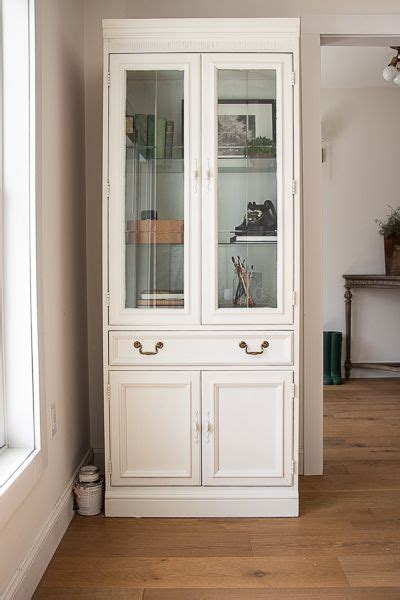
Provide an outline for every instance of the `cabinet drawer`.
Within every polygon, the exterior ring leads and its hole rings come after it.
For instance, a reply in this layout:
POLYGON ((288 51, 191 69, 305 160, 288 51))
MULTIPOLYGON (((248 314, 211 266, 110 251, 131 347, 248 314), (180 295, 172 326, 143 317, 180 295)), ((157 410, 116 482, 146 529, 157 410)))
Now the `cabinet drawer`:
POLYGON ((283 332, 193 332, 189 331, 179 332, 131 332, 110 331, 109 336, 109 362, 111 366, 126 365, 226 365, 239 365, 261 366, 272 365, 291 365, 293 361, 293 332, 289 331, 283 332))

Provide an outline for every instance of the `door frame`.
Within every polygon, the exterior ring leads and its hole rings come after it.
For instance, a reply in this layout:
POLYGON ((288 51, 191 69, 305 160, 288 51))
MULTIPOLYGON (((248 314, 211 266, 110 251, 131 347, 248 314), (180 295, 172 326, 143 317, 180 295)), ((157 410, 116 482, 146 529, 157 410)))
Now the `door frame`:
POLYGON ((301 21, 302 115, 302 194, 304 199, 303 208, 303 333, 302 338, 303 374, 303 431, 304 456, 303 471, 305 475, 317 475, 323 473, 323 401, 322 368, 323 294, 323 213, 321 178, 321 105, 320 97, 321 83, 320 77, 321 45, 334 38, 347 38, 347 41, 365 39, 382 38, 400 35, 400 14, 356 15, 313 15, 302 17, 301 21))

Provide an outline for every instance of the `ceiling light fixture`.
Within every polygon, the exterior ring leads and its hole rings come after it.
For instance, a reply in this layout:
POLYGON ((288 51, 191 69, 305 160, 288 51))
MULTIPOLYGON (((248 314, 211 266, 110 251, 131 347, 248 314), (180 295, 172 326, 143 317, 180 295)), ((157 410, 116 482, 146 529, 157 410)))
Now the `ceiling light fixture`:
POLYGON ((396 56, 392 58, 388 66, 384 68, 382 75, 385 80, 389 82, 391 81, 397 85, 400 85, 400 46, 395 47, 391 46, 391 48, 397 52, 396 56))

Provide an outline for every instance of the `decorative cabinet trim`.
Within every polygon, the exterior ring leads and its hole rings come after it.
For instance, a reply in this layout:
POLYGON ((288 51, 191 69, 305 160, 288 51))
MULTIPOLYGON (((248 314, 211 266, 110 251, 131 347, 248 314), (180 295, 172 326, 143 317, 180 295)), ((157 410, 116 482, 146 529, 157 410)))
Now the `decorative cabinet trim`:
POLYGON ((238 52, 242 51, 279 52, 290 52, 298 49, 300 25, 300 19, 237 19, 173 19, 103 20, 103 31, 111 52, 238 52))
POLYGON ((227 52, 253 51, 266 52, 285 52, 293 50, 293 42, 290 37, 286 40, 270 38, 253 38, 246 43, 242 40, 220 39, 190 39, 186 40, 176 39, 166 40, 154 37, 153 39, 132 39, 120 40, 110 39, 110 46, 113 52, 118 52, 122 53, 131 52, 143 53, 150 52, 227 52))

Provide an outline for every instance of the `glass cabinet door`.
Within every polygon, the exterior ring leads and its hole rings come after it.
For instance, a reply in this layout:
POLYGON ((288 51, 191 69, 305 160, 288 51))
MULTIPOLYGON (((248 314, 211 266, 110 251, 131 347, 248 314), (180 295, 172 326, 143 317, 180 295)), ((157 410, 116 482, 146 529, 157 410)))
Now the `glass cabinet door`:
POLYGON ((110 229, 109 233, 110 255, 109 271, 110 291, 110 324, 199 323, 199 244, 198 235, 200 216, 195 214, 200 202, 194 200, 199 193, 199 110, 200 94, 199 55, 112 55, 110 68, 109 145, 110 183, 109 215, 110 229))
POLYGON ((203 322, 208 323, 291 323, 293 319, 292 295, 293 291, 293 205, 292 192, 293 168, 293 111, 291 77, 292 67, 292 55, 260 54, 203 55, 203 176, 203 322))

